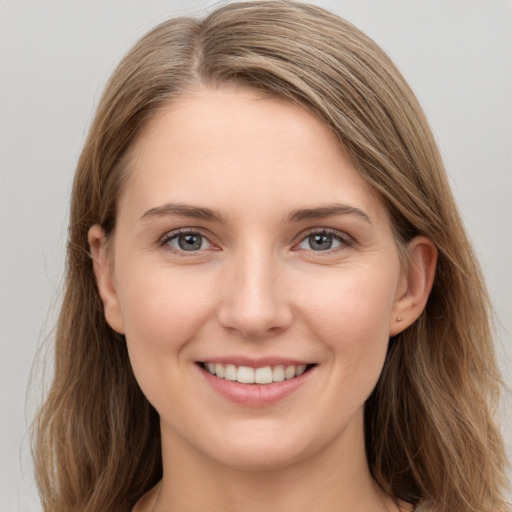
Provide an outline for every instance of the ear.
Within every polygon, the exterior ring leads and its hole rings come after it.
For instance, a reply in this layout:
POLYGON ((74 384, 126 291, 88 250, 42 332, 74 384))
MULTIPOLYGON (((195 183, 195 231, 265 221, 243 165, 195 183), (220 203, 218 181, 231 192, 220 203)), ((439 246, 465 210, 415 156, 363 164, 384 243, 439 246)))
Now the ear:
POLYGON ((124 323, 113 276, 113 267, 107 255, 106 245, 107 239, 104 230, 98 223, 89 228, 88 239, 91 254, 93 261, 93 268, 100 297, 103 303, 105 318, 110 327, 120 334, 124 334, 124 323))
POLYGON ((401 332, 411 325, 420 316, 426 305, 434 280, 437 258, 437 250, 431 240, 423 236, 417 236, 407 245, 408 261, 408 266, 404 271, 397 298, 393 308, 390 325, 390 336, 394 336, 401 332))

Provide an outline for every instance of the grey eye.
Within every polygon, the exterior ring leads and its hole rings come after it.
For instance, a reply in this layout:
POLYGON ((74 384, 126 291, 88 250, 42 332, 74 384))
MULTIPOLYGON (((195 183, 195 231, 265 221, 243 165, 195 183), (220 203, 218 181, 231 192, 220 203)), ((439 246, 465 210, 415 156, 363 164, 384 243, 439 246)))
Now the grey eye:
POLYGON ((179 233, 174 236, 167 242, 169 246, 177 250, 189 252, 193 252, 207 249, 211 247, 210 243, 205 237, 200 234, 196 233, 179 233))
POLYGON ((332 234, 326 233, 315 233, 306 237, 298 246, 300 249, 304 249, 316 251, 325 251, 339 247, 342 245, 341 237, 338 237, 332 234))
POLYGON ((200 235, 190 234, 185 235, 180 235, 177 240, 178 240, 178 244, 181 249, 187 251, 192 251, 199 250, 202 245, 202 238, 200 235))
POLYGON ((331 235, 315 234, 317 235, 312 235, 308 237, 309 245, 311 249, 319 251, 323 250, 327 250, 331 248, 333 244, 333 238, 331 235))

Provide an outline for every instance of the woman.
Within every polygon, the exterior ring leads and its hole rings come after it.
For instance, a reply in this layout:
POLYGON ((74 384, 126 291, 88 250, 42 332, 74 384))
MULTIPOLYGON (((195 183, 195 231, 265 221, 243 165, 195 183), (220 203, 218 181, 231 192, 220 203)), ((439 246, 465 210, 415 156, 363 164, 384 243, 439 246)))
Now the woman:
POLYGON ((138 511, 193 510, 372 510, 487 511, 504 510, 503 444, 491 416, 501 386, 494 358, 485 287, 456 210, 437 148, 416 98, 384 52, 351 25, 317 7, 286 1, 234 3, 214 12, 204 20, 178 19, 165 22, 145 36, 122 61, 105 90, 78 165, 72 199, 66 292, 57 331, 55 380, 36 423, 36 471, 45 510, 131 510, 138 511))

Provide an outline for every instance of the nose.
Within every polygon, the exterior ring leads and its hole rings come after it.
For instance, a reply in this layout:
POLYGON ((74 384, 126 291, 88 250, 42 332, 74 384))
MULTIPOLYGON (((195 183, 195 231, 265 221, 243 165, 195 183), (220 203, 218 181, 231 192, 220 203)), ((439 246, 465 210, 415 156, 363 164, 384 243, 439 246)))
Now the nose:
POLYGON ((221 325, 226 329, 244 338, 253 340, 264 339, 274 336, 288 328, 293 320, 293 316, 283 276, 278 261, 269 254, 264 254, 260 251, 249 251, 234 261, 232 265, 227 265, 223 277, 222 289, 220 293, 221 299, 218 311, 218 318, 221 325))

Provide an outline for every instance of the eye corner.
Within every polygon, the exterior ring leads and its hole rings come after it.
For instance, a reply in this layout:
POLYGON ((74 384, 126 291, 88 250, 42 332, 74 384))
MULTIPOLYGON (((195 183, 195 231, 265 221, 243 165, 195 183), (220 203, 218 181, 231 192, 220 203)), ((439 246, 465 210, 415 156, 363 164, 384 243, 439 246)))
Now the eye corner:
POLYGON ((166 232, 158 241, 158 245, 162 248, 180 256, 192 256, 204 253, 206 251, 220 250, 211 240, 210 237, 197 228, 182 228, 166 232))
POLYGON ((340 231, 329 228, 312 228, 300 235, 299 242, 294 245, 293 250, 298 251, 305 251, 319 256, 331 254, 352 246, 353 242, 352 238, 347 234, 340 231), (307 244, 307 246, 302 245, 307 244))

